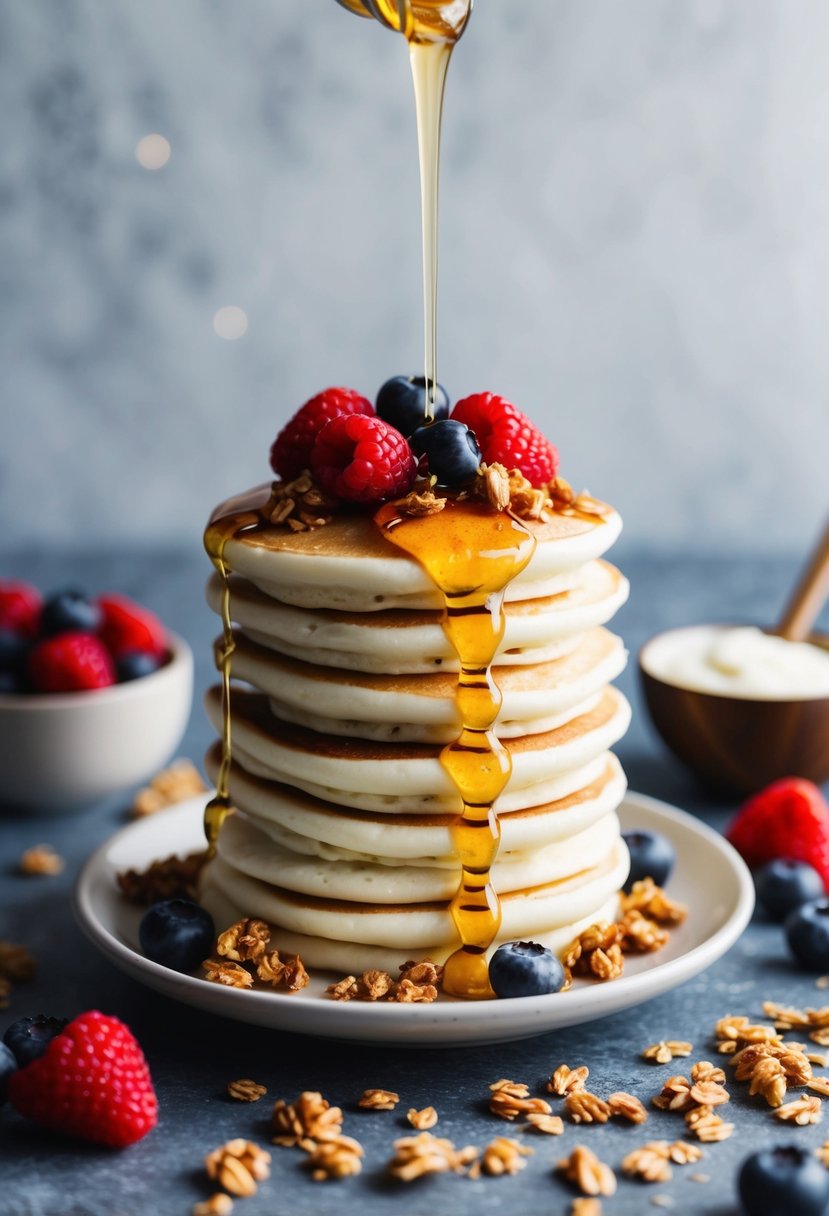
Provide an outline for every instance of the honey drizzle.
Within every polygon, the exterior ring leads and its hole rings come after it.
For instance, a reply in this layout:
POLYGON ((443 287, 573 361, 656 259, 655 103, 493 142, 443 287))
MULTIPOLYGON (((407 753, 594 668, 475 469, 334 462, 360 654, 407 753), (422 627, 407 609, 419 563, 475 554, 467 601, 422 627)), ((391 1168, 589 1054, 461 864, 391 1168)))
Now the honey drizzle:
POLYGON ((439 759, 459 792, 464 807, 451 832, 461 867, 461 877, 450 910, 461 944, 445 964, 443 990, 452 995, 481 1000, 495 996, 489 983, 486 952, 498 933, 501 919, 500 902, 491 882, 491 871, 500 847, 500 826, 494 804, 509 781, 512 766, 509 752, 493 732, 503 698, 490 670, 505 631, 504 596, 509 583, 526 567, 535 549, 536 539, 520 521, 485 504, 450 499, 441 514, 403 519, 393 504, 382 508, 374 518, 386 538, 419 562, 443 596, 445 609, 443 628, 461 664, 455 700, 462 724, 458 738, 443 749, 439 759))
POLYGON ((221 680, 222 752, 215 796, 207 803, 204 813, 204 831, 208 846, 208 856, 215 856, 216 844, 221 826, 231 806, 229 795, 229 780, 232 761, 231 669, 235 643, 232 626, 230 598, 230 568, 226 559, 226 545, 244 532, 258 529, 269 522, 270 511, 276 500, 270 483, 223 503, 212 515, 204 534, 204 546, 222 582, 221 607, 222 639, 217 658, 221 680))

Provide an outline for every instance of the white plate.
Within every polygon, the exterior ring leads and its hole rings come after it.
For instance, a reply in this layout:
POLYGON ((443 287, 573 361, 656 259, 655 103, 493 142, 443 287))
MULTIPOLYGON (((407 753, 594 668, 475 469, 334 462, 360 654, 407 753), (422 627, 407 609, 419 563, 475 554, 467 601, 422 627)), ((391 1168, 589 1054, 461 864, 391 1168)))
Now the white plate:
POLYGON ((138 821, 118 832, 89 858, 79 876, 73 901, 80 926, 105 956, 135 979, 170 997, 219 1015, 276 1029, 339 1039, 425 1046, 495 1042, 524 1038, 591 1020, 637 1005, 690 979, 723 955, 742 933, 753 911, 753 881, 743 861, 720 835, 691 816, 655 799, 629 792, 619 811, 624 830, 642 828, 660 831, 672 840, 679 860, 669 886, 670 895, 691 908, 685 924, 671 933, 669 945, 658 953, 627 958, 624 977, 608 983, 578 982, 569 993, 485 1002, 466 1002, 443 998, 432 1004, 394 1004, 332 1001, 323 994, 332 976, 319 974, 300 994, 230 989, 163 967, 142 956, 137 942, 141 910, 123 901, 116 888, 115 873, 130 867, 142 868, 158 857, 197 850, 202 844, 203 796, 138 821))

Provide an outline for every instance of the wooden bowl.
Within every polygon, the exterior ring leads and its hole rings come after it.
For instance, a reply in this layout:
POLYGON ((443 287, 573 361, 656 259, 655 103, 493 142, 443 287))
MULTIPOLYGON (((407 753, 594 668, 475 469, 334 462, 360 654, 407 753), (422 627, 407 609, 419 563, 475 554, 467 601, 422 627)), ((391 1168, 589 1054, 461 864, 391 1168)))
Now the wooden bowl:
MULTIPOLYGON (((829 779, 829 696, 794 700, 761 700, 695 691, 672 684, 652 674, 648 666, 649 649, 668 635, 659 633, 646 644, 639 653, 638 664, 645 700, 654 726, 668 748, 706 784, 717 789, 741 795, 750 795, 776 779, 796 775, 820 784, 829 779)), ((829 638, 815 634, 808 640, 829 650, 829 638)))

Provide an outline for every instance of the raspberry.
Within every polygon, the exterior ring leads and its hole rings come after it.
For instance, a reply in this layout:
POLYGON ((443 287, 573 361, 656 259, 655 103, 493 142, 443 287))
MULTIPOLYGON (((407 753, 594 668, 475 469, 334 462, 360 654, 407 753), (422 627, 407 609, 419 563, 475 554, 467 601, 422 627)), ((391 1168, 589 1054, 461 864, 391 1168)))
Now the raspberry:
POLYGON ((806 862, 816 870, 829 891, 829 808, 818 787, 806 780, 798 778, 786 778, 771 784, 745 803, 727 830, 726 836, 752 869, 777 858, 806 862))
POLYGON ((146 1061, 137 1042, 127 1027, 116 1018, 92 1011, 75 1018, 48 1045, 42 1056, 13 1074, 9 1083, 9 1099, 20 1114, 47 1129, 113 1147, 125 1147, 146 1135, 157 1124, 157 1101, 146 1061))
POLYGON ((416 477, 416 462, 408 442, 398 431, 379 418, 356 415, 347 415, 333 418, 319 434, 311 453, 311 470, 324 491, 347 501, 374 503, 408 492, 416 477))
POLYGON ((276 474, 286 480, 291 480, 310 467, 310 454, 318 435, 327 422, 338 416, 352 414, 373 416, 375 412, 370 402, 354 390, 343 387, 331 387, 318 394, 305 403, 280 432, 271 448, 270 464, 276 474))
POLYGON ((168 649, 167 635, 161 621, 150 611, 123 595, 111 594, 98 597, 97 604, 103 617, 97 633, 114 659, 118 659, 127 652, 143 652, 161 658, 168 649))
POLYGON ((466 424, 475 434, 485 463, 501 463, 508 469, 517 468, 536 488, 545 485, 556 476, 559 460, 558 451, 522 412, 506 399, 491 393, 481 393, 471 395, 456 403, 450 417, 466 424))
POLYGON ((35 638, 38 632, 42 600, 36 588, 24 582, 9 580, 0 580, 0 629, 14 633, 27 638, 35 638))
POLYGON ((31 650, 27 660, 27 670, 30 683, 36 691, 55 693, 89 690, 103 688, 116 683, 116 674, 111 656, 101 641, 93 635, 80 632, 67 632, 42 641, 31 650))

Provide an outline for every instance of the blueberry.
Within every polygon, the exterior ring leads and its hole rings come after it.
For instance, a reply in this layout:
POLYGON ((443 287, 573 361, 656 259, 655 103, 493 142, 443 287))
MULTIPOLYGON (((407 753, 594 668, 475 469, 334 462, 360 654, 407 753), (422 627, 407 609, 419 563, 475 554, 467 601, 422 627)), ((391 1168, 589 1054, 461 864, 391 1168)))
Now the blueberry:
POLYGON ((4 1044, 11 1050, 17 1061, 19 1067, 23 1067, 41 1056, 52 1039, 62 1032, 68 1020, 40 1014, 34 1017, 25 1017, 15 1022, 7 1029, 3 1038, 4 1044))
POLYGON ((791 859, 777 859, 760 868, 753 877, 758 901, 773 919, 782 920, 806 902, 822 898, 825 893, 823 881, 815 869, 807 863, 791 859))
POLYGON ((748 1216, 776 1216, 783 1213, 787 1216, 822 1216, 829 1201, 829 1173, 810 1152, 793 1145, 759 1151, 747 1157, 740 1168, 737 1183, 739 1195, 744 1209, 748 1216))
POLYGON ((0 672, 6 672, 18 674, 22 671, 27 653, 30 647, 30 642, 11 630, 0 628, 0 672))
MULTIPOLYGON (((408 438, 418 428, 423 426, 427 418, 427 405, 426 378, 422 376, 405 376, 399 375, 385 382, 378 391, 375 408, 378 415, 408 438)), ((446 419, 449 413, 449 398, 443 387, 437 383, 433 411, 435 420, 446 419)))
POLYGON ((128 682, 153 673, 160 665, 160 660, 158 656, 148 652, 138 651, 130 651, 122 654, 116 660, 116 674, 118 683, 128 682))
POLYGON ((183 899, 171 899, 153 905, 142 918, 139 929, 139 937, 142 950, 149 959, 174 970, 186 972, 194 970, 211 952, 215 936, 215 928, 213 920, 209 913, 197 904, 183 899))
POLYGON ((95 632, 100 625, 102 616, 100 608, 81 592, 74 589, 68 589, 52 595, 44 602, 41 619, 41 632, 44 637, 70 631, 95 632))
POLYGON ((17 1060, 14 1054, 8 1046, 4 1043, 0 1042, 0 1107, 4 1104, 7 1098, 8 1083, 11 1076, 18 1068, 17 1060))
POLYGON ((790 950, 804 969, 824 972, 829 970, 829 899, 821 898, 803 904, 790 913, 785 922, 785 930, 790 950))
POLYGON ((564 984, 565 974, 561 962, 551 950, 535 942, 513 942, 500 945, 489 962, 489 975, 490 983, 497 996, 503 998, 534 996, 558 992, 564 984))
POLYGON ((446 419, 419 428, 410 436, 410 443, 415 456, 427 456, 429 475, 436 477, 438 486, 450 487, 462 484, 474 476, 481 462, 482 456, 475 437, 466 425, 455 420, 446 419))
POLYGON ((675 850, 667 838, 658 833, 644 830, 638 830, 622 834, 630 854, 630 870, 628 878, 623 888, 625 892, 630 892, 634 883, 650 876, 658 886, 664 886, 671 874, 676 860, 675 850))

